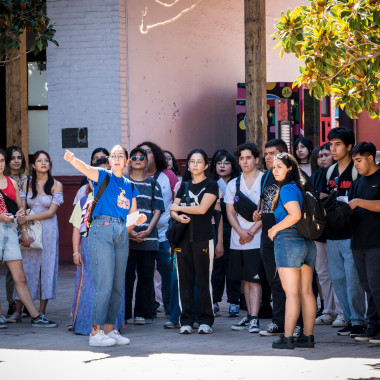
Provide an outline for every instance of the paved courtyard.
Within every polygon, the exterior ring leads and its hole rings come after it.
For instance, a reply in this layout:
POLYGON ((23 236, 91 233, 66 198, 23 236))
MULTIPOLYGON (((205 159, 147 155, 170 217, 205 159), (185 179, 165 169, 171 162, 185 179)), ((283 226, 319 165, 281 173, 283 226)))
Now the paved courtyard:
MULTIPOLYGON (((275 338, 263 337, 243 331, 232 331, 230 325, 237 321, 227 317, 227 302, 221 304, 221 316, 217 318, 214 327, 214 333, 210 335, 179 335, 177 330, 165 330, 162 326, 167 319, 160 313, 152 325, 138 326, 129 323, 121 332, 131 339, 131 345, 108 348, 94 348, 88 346, 88 337, 76 335, 67 331, 74 287, 75 267, 71 266, 60 266, 58 293, 57 299, 48 303, 47 316, 58 323, 60 327, 52 329, 39 329, 31 327, 29 319, 24 319, 22 323, 8 325, 8 329, 0 329, 0 379, 19 380, 100 379, 153 379, 157 380, 166 379, 258 379, 368 379, 380 379, 380 347, 364 343, 357 343, 349 337, 339 337, 331 326, 317 326, 315 331, 316 345, 315 349, 273 350, 270 345, 275 338)), ((0 265, 0 298, 4 313, 6 312, 4 267, 0 265)), ((265 326, 270 320, 262 320, 260 325, 265 326)))

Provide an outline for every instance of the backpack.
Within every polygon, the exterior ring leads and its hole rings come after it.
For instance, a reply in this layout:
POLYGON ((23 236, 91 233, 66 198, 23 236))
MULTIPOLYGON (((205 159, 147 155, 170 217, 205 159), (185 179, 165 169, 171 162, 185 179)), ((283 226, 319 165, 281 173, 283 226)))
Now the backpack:
MULTIPOLYGON (((327 186, 328 184, 329 186, 329 182, 331 178, 333 172, 338 163, 334 163, 336 164, 331 165, 328 169, 326 173, 327 186)), ((354 165, 353 165, 351 174, 353 182, 357 179, 358 175, 358 173, 354 165)))
POLYGON ((296 224, 297 232, 305 238, 311 240, 315 240, 321 237, 323 233, 326 226, 326 213, 319 197, 311 188, 306 189, 302 190, 303 199, 303 203, 301 211, 301 218, 296 224))

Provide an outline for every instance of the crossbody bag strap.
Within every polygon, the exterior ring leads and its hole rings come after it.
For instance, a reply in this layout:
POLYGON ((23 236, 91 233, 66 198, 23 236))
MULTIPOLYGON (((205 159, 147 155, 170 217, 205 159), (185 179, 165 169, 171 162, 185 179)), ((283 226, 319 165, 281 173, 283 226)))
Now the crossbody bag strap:
POLYGON ((264 189, 266 184, 271 171, 271 169, 269 169, 266 173, 264 179, 264 180, 261 191, 262 193, 264 189))
POLYGON ((91 223, 92 221, 92 216, 97 203, 100 199, 108 185, 110 181, 110 176, 108 172, 107 171, 106 176, 101 185, 96 195, 95 197, 94 195, 94 200, 91 206, 91 209, 88 218, 88 223, 91 223))
MULTIPOLYGON (((191 202, 189 194, 189 183, 187 180, 185 183, 185 197, 186 205, 189 206, 191 202)), ((189 241, 192 242, 193 242, 193 218, 191 218, 190 221, 190 226, 189 241)))

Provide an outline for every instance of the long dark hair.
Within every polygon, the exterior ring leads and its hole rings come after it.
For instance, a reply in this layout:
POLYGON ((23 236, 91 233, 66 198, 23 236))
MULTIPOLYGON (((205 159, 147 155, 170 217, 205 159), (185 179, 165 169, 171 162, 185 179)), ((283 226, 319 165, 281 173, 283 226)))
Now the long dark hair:
POLYGON ((278 182, 279 188, 275 197, 273 201, 272 210, 276 208, 279 200, 280 192, 281 188, 292 181, 296 182, 296 183, 300 190, 307 189, 307 183, 305 177, 301 173, 297 160, 291 154, 285 153, 281 153, 276 156, 275 160, 279 160, 288 168, 292 168, 287 173, 284 180, 278 182))
MULTIPOLYGON (((31 164, 35 164, 38 157, 42 154, 47 155, 45 156, 49 159, 50 165, 49 169, 47 173, 48 175, 48 179, 45 184, 44 186, 44 190, 45 194, 49 195, 53 195, 52 194, 51 190, 54 184, 54 179, 51 174, 52 164, 52 163, 51 159, 49 155, 46 151, 41 150, 36 152, 33 156, 31 160, 31 164)), ((36 197, 37 195, 36 182, 37 174, 35 169, 33 167, 32 174, 31 184, 32 194, 32 199, 36 197)), ((26 191, 28 192, 28 188, 26 191)))
POLYGON ((316 146, 318 147, 314 148, 311 154, 310 158, 311 168, 312 174, 318 170, 319 169, 318 164, 319 152, 320 152, 322 148, 321 146, 316 146))
POLYGON ((176 161, 175 157, 174 157, 173 153, 169 152, 171 151, 165 150, 164 149, 164 153, 168 153, 171 156, 173 164, 173 168, 171 169, 174 173, 176 176, 180 176, 181 175, 178 164, 176 161))
POLYGON ((105 154, 107 158, 109 155, 109 153, 107 149, 100 147, 98 148, 97 148, 92 152, 90 165, 94 164, 93 163, 93 159, 95 154, 101 152, 105 154))
MULTIPOLYGON (((202 155, 206 165, 208 165, 209 161, 208 162, 208 157, 205 151, 201 149, 194 149, 188 154, 187 159, 186 166, 184 174, 182 178, 182 182, 190 181, 192 180, 192 176, 190 171, 189 168, 189 162, 193 154, 197 154, 197 153, 202 155)), ((207 170, 206 169, 205 174, 206 176, 207 174, 206 175, 207 170)))
POLYGON ((296 153, 297 146, 298 146, 300 142, 303 145, 308 149, 309 153, 308 159, 310 163, 311 155, 311 153, 313 149, 313 144, 311 140, 309 138, 305 137, 298 137, 294 143, 293 147, 294 149, 294 156, 298 163, 300 163, 300 159, 298 157, 296 153))
POLYGON ((227 151, 219 151, 219 153, 215 154, 214 155, 213 160, 210 167, 211 177, 211 178, 215 180, 219 180, 219 176, 217 173, 216 168, 217 162, 221 161, 225 159, 231 163, 231 170, 232 168, 231 175, 229 181, 239 176, 240 174, 240 168, 238 164, 237 164, 234 156, 227 151))
POLYGON ((4 174, 7 175, 10 173, 10 169, 9 164, 12 158, 12 155, 14 151, 16 151, 20 153, 22 160, 22 164, 19 171, 19 175, 24 173, 25 172, 26 164, 25 156, 20 147, 16 146, 11 146, 6 149, 5 163, 5 169, 4 174))
POLYGON ((156 166, 157 171, 162 171, 167 168, 167 163, 165 155, 162 149, 156 144, 152 142, 146 141, 143 142, 137 145, 137 148, 140 148, 145 145, 149 147, 152 151, 154 158, 156 166))

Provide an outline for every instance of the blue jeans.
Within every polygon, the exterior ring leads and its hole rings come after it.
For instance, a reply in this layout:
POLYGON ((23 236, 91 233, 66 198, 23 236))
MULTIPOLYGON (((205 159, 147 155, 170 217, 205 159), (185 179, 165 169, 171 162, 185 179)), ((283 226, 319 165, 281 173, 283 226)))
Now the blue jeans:
POLYGON ((128 231, 123 220, 121 219, 108 216, 98 216, 92 222, 89 234, 89 244, 91 271, 94 284, 95 290, 92 306, 92 325, 115 324, 121 306, 123 289, 125 280, 126 267, 128 258, 128 248, 129 244, 128 235, 128 231))
POLYGON ((171 259, 169 251, 170 249, 170 245, 168 241, 159 242, 159 250, 156 255, 157 269, 161 276, 162 284, 162 296, 165 309, 169 309, 170 297, 171 280, 170 265, 170 261, 171 259))
POLYGON ((364 316, 366 309, 364 291, 360 283, 357 270, 355 266, 353 255, 350 247, 351 243, 351 239, 347 239, 343 240, 326 240, 326 246, 328 261, 328 268, 329 274, 334 290, 343 310, 345 322, 351 322, 352 326, 359 325, 366 325, 366 320, 364 316))

